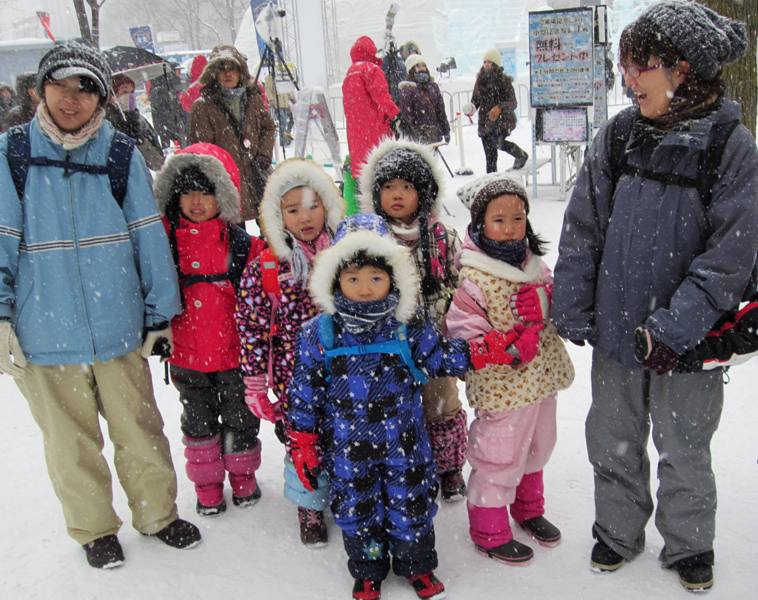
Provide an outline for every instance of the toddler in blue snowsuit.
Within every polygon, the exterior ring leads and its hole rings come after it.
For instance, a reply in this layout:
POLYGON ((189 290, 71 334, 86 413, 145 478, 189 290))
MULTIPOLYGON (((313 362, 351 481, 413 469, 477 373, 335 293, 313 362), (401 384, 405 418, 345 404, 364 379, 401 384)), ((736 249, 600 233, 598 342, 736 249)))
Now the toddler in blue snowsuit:
POLYGON ((430 322, 417 317, 418 274, 408 250, 393 240, 385 222, 375 215, 359 215, 343 221, 335 235, 335 244, 318 255, 310 282, 312 297, 324 313, 308 322, 301 333, 289 408, 293 462, 305 488, 313 489, 320 468, 327 469, 331 482, 331 508, 337 525, 342 529, 350 573, 356 579, 352 597, 359 600, 379 599, 381 582, 390 569, 390 554, 394 573, 408 578, 420 598, 443 598, 444 586, 432 573, 437 564, 433 523, 437 486, 434 461, 424 421, 420 386, 430 377, 462 375, 473 366, 506 362, 507 337, 498 331, 471 347, 462 339, 445 339, 430 322))

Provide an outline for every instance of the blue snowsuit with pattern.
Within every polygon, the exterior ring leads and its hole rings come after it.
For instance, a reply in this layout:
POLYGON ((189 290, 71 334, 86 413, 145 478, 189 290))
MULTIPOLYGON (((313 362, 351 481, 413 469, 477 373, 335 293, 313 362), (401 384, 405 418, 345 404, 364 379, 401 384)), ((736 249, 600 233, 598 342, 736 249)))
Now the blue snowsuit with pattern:
MULTIPOLYGON (((337 524, 342 530, 351 576, 379 581, 388 575, 390 564, 389 553, 393 555, 393 570, 397 575, 404 576, 429 572, 437 566, 434 538, 433 518, 437 510, 435 501, 437 486, 434 461, 424 421, 420 384, 416 382, 399 356, 379 353, 333 357, 327 372, 316 317, 306 324, 301 334, 288 415, 294 429, 309 432, 321 431, 320 446, 331 483, 331 509, 337 524)), ((414 363, 431 378, 462 375, 470 368, 468 346, 464 340, 444 338, 430 321, 415 320, 408 324, 408 338, 414 363)), ((394 317, 388 318, 375 333, 356 336, 345 330, 338 312, 334 317, 334 348, 392 340, 400 324, 394 317)))

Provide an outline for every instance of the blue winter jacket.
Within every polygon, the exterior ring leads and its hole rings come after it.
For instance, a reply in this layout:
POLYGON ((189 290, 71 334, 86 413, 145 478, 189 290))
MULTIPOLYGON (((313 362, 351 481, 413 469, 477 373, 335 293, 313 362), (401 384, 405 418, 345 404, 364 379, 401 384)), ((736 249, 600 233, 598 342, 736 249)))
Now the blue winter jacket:
MULTIPOLYGON (((23 350, 30 362, 45 365, 87 363, 109 360, 139 348, 144 327, 171 320, 181 309, 177 280, 167 240, 154 200, 149 173, 140 152, 132 153, 126 197, 121 209, 113 197, 108 176, 65 171, 57 167, 29 166, 23 201, 19 201, 6 159, 7 137, 0 136, 0 305, 0 317, 10 317, 23 350)), ((67 154, 71 162, 105 165, 114 129, 106 121, 92 139, 67 154)), ((31 155, 65 160, 67 152, 42 132, 35 117, 30 126, 31 155)))
MULTIPOLYGON (((740 303, 758 253, 758 151, 749 130, 739 124, 726 143, 707 214, 697 190, 624 174, 620 178, 613 193, 609 161, 612 125, 608 123, 600 130, 581 169, 565 215, 555 276, 552 316, 560 334, 565 338, 587 340, 605 355, 629 367, 640 367, 634 358, 633 329, 644 324, 659 339, 679 354, 693 348, 723 313, 740 303)), ((725 100, 711 114, 664 133, 662 139, 651 144, 635 127, 625 149, 629 166, 696 179, 700 154, 708 145, 713 123, 734 121, 740 117, 739 104, 725 100)))
MULTIPOLYGON (((399 356, 384 354, 368 354, 360 356, 334 357, 331 361, 331 380, 327 382, 323 350, 320 346, 318 332, 318 316, 305 325, 301 334, 287 417, 294 430, 328 432, 326 444, 322 439, 322 449, 327 457, 335 459, 334 469, 343 477, 350 477, 349 463, 354 460, 400 460, 430 462, 432 457, 424 422, 420 385, 416 383, 399 356), (363 458, 353 448, 366 443, 371 449, 363 458)), ((431 378, 463 375, 469 368, 468 344, 462 339, 447 339, 440 334, 429 320, 412 322, 408 326, 408 336, 414 363, 431 378)), ((399 323, 390 317, 375 335, 359 338, 341 328, 338 314, 334 319, 334 348, 392 340, 399 323)))

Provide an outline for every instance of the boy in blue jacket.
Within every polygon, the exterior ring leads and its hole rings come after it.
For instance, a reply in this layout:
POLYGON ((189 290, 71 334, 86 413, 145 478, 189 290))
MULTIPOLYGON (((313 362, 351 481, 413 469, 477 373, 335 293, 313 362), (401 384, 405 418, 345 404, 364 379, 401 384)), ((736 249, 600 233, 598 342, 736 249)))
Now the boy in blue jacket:
POLYGON ((432 572, 437 565, 433 521, 437 488, 435 467, 423 413, 420 386, 432 377, 461 375, 472 367, 507 363, 508 336, 495 330, 477 344, 443 337, 430 322, 416 316, 419 280, 410 252, 393 240, 386 224, 379 216, 366 214, 346 219, 337 231, 334 246, 322 252, 317 259, 310 282, 312 297, 324 313, 307 323, 301 335, 288 414, 293 463, 304 486, 313 490, 322 462, 330 477, 331 508, 337 525, 342 529, 349 571, 355 579, 354 600, 378 600, 382 581, 389 572, 391 554, 394 573, 407 578, 420 598, 444 598, 444 587, 432 572))
POLYGON ((162 421, 154 399, 147 358, 158 343, 170 345, 170 320, 180 309, 176 275, 165 234, 155 204, 146 165, 128 137, 114 137, 113 127, 103 119, 111 85, 111 70, 99 49, 73 42, 54 46, 40 61, 36 88, 42 99, 31 125, 14 127, 0 139, 0 372, 13 376, 42 432, 48 471, 63 510, 69 535, 83 546, 90 566, 109 569, 123 563, 124 555, 116 535, 122 523, 112 507, 111 473, 102 454, 103 441, 98 415, 107 421, 118 477, 127 495, 135 529, 178 549, 192 547, 200 541, 199 529, 176 516, 176 478, 162 421))

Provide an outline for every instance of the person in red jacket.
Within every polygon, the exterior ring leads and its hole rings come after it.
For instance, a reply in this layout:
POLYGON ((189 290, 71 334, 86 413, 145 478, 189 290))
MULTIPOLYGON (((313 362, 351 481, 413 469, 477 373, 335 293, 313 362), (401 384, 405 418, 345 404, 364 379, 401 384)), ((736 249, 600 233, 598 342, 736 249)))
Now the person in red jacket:
POLYGON ((342 85, 344 111, 347 127, 347 139, 351 162, 351 170, 353 177, 358 177, 371 149, 379 143, 382 138, 392 135, 394 122, 401 111, 392 100, 384 73, 381 68, 382 60, 376 56, 377 49, 370 37, 362 36, 357 39, 350 51, 352 63, 348 70, 342 85))
POLYGON ((214 515, 226 510, 223 490, 225 475, 228 471, 234 505, 244 507, 254 504, 261 496, 255 475, 261 459, 261 446, 258 436, 260 422, 245 405, 245 388, 240 369, 240 343, 235 320, 236 290, 244 267, 261 253, 265 245, 259 238, 251 238, 240 226, 240 175, 234 160, 228 152, 211 143, 196 143, 175 153, 155 178, 155 194, 169 238, 182 292, 183 312, 172 320, 173 352, 169 358, 172 381, 179 391, 183 412, 181 418, 187 475, 194 484, 197 496, 196 510, 201 515, 214 515))
POLYGON ((203 85, 198 81, 204 69, 208 62, 207 58, 203 54, 198 54, 192 61, 190 69, 190 84, 187 89, 179 94, 179 98, 182 108, 186 113, 190 113, 192 108, 192 104, 199 98, 203 85))

